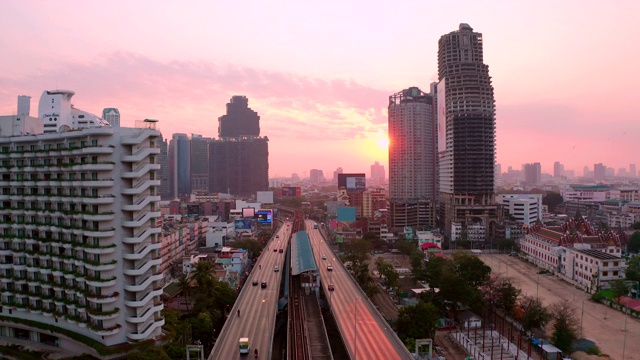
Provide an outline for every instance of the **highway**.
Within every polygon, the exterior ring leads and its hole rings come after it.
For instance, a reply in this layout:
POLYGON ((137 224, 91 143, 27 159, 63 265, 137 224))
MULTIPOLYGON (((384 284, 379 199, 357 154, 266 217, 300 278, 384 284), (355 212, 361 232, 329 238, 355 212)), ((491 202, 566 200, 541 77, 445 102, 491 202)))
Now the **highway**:
POLYGON ((371 360, 378 359, 390 360, 395 359, 414 359, 409 352, 359 287, 323 238, 318 229, 313 229, 314 221, 307 220, 305 226, 309 235, 315 258, 322 281, 322 286, 325 292, 343 340, 352 360, 361 359, 371 360), (334 286, 335 291, 329 291, 330 283, 334 286), (332 271, 327 270, 329 265, 333 267, 332 271), (321 257, 326 255, 326 261, 321 257))
POLYGON ((239 344, 239 339, 243 337, 249 337, 250 357, 253 360, 253 353, 256 347, 259 351, 259 359, 271 359, 270 353, 277 310, 277 303, 285 260, 286 250, 291 233, 291 225, 283 225, 268 244, 255 265, 237 299, 208 359, 240 359, 239 344), (267 284, 266 289, 260 286, 264 280, 267 284), (279 266, 280 272, 273 271, 275 266, 279 266), (273 250, 283 248, 283 253, 273 250), (254 280, 258 282, 257 286, 252 285, 254 280), (236 316, 239 308, 240 316, 236 316))

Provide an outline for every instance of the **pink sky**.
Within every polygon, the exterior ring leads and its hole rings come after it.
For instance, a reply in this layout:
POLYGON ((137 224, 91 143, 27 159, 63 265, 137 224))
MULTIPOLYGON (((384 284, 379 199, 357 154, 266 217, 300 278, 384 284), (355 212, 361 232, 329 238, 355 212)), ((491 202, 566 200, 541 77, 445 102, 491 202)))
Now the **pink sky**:
POLYGON ((327 177, 339 166, 347 172, 367 172, 375 160, 387 166, 388 155, 379 142, 387 133, 386 108, 390 94, 414 85, 426 90, 437 75, 437 41, 441 35, 457 29, 459 23, 465 22, 484 35, 484 55, 493 79, 497 110, 497 159, 504 169, 527 162, 541 162, 543 171, 551 172, 554 160, 581 174, 583 166, 601 162, 616 169, 640 162, 640 89, 640 48, 635 41, 640 2, 620 0, 611 5, 594 1, 470 1, 444 2, 332 1, 319 2, 279 1, 212 2, 192 1, 186 6, 170 1, 35 1, 3 2, 0 6, 0 114, 15 114, 17 95, 32 95, 32 112, 37 112, 37 100, 44 89, 61 88, 75 90, 74 105, 99 115, 104 107, 119 107, 123 126, 132 126, 136 119, 156 118, 165 137, 178 132, 217 137, 217 121, 232 95, 245 95, 261 117, 261 134, 270 138, 270 176, 308 175, 310 168, 323 169, 327 177))

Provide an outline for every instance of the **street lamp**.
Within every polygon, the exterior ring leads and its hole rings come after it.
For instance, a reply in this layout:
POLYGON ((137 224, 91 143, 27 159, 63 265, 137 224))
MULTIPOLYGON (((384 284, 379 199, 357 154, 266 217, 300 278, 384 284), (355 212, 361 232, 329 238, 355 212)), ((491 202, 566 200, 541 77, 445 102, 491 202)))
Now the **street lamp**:
POLYGON ((354 300, 354 360, 357 360, 357 307, 358 299, 360 299, 356 297, 354 300))

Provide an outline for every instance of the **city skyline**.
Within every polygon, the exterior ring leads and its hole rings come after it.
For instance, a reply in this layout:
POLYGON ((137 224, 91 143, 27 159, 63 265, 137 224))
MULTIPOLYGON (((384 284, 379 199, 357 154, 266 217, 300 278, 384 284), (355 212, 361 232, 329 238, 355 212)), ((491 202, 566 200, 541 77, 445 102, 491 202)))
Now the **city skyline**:
POLYGON ((640 49, 624 45, 628 34, 633 33, 633 14, 640 12, 639 4, 624 1, 609 8, 595 2, 539 2, 478 4, 473 2, 428 5, 416 1, 392 10, 383 2, 342 4, 338 12, 332 3, 309 5, 286 2, 274 7, 269 4, 210 4, 198 1, 188 8, 167 2, 101 4, 72 1, 61 4, 28 2, 2 4, 4 14, 11 14, 0 26, 0 45, 13 54, 0 60, 0 66, 6 70, 0 77, 0 113, 14 114, 18 95, 38 96, 43 89, 69 89, 75 91, 74 104, 97 115, 107 106, 120 109, 122 126, 132 126, 135 120, 155 118, 166 140, 176 132, 216 137, 218 117, 224 114, 227 100, 235 95, 248 96, 252 108, 261 115, 261 132, 269 137, 270 177, 288 177, 295 172, 302 176, 314 167, 329 173, 341 166, 345 172, 366 172, 376 160, 388 169, 388 156, 384 141, 387 131, 387 100, 389 94, 415 85, 426 90, 437 77, 437 39, 461 23, 468 23, 485 36, 484 57, 490 68, 496 101, 497 163, 519 169, 523 163, 541 162, 543 173, 553 173, 553 162, 559 161, 579 176, 583 167, 599 163, 616 169, 638 162, 632 143, 640 132, 635 86, 640 76, 633 66, 640 58, 640 49), (62 18, 92 19, 73 23, 49 21, 62 18))

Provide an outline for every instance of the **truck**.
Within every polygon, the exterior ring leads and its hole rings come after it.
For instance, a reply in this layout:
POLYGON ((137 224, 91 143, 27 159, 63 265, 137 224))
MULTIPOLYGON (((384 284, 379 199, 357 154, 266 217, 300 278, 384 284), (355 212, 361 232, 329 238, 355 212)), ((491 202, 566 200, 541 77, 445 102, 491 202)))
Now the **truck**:
POLYGON ((249 338, 245 337, 239 339, 239 348, 240 354, 248 354, 249 352, 249 338))

